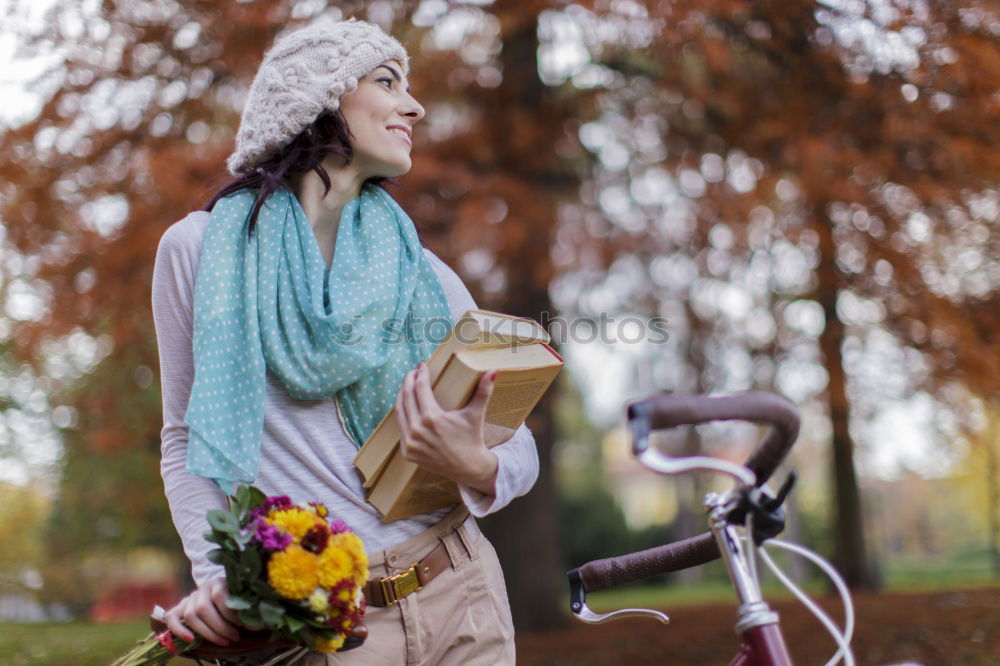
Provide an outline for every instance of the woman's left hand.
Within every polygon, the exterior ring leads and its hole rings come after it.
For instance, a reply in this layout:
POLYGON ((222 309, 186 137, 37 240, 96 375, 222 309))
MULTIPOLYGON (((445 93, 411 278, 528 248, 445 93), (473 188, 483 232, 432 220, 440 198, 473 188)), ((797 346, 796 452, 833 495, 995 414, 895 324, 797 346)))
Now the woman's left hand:
POLYGON ((428 368, 424 362, 406 375, 396 399, 395 406, 401 436, 400 441, 402 455, 426 471, 443 476, 461 484, 472 487, 490 496, 495 494, 494 486, 498 467, 497 456, 485 444, 483 435, 486 407, 493 390, 495 371, 484 373, 477 386, 476 392, 464 408, 453 410, 444 410, 433 395, 428 368))

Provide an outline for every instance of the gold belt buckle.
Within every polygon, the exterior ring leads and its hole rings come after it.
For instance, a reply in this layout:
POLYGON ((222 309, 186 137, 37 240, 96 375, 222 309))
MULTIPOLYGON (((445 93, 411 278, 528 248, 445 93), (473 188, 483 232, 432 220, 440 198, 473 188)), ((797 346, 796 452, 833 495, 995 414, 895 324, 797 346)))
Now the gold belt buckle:
POLYGON ((399 602, 399 600, 418 590, 422 589, 416 571, 417 563, 413 563, 405 570, 399 573, 389 577, 382 578, 380 582, 384 599, 387 600, 386 606, 390 606, 399 602), (390 595, 389 590, 393 593, 390 595))

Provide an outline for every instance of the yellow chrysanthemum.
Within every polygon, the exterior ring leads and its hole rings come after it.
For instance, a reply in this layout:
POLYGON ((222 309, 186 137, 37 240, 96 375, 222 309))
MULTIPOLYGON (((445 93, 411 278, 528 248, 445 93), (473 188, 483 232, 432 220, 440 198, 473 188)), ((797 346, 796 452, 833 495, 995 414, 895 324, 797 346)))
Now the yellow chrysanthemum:
POLYGON ((319 557, 320 564, 319 577, 320 584, 327 588, 332 587, 342 580, 351 576, 354 572, 353 560, 348 552, 329 543, 319 557))
POLYGON ((369 577, 368 562, 361 539, 355 534, 351 532, 345 532, 331 537, 326 550, 333 548, 347 553, 351 560, 352 566, 353 582, 357 585, 363 585, 369 577))
POLYGON ((315 645, 315 651, 322 653, 331 653, 336 652, 343 644, 346 638, 342 635, 337 635, 332 638, 327 638, 317 637, 315 645))
POLYGON ((308 530, 318 524, 322 524, 326 522, 315 513, 296 507, 288 509, 274 510, 267 517, 267 522, 293 536, 296 542, 302 538, 308 530))
POLYGON ((268 582, 276 592, 283 597, 292 600, 299 600, 306 599, 313 591, 319 583, 320 565, 319 559, 316 555, 305 550, 298 545, 293 543, 284 550, 273 554, 268 564, 268 582))

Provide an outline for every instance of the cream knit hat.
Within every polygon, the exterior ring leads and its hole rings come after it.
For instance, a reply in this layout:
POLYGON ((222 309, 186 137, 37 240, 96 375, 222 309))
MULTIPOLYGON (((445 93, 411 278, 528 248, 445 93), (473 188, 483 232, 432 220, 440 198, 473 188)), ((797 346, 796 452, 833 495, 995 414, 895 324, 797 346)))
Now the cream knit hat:
POLYGON ((408 73, 408 54, 401 44, 372 23, 351 18, 344 21, 322 19, 279 38, 265 55, 253 81, 243 110, 234 153, 227 159, 227 167, 233 175, 249 172, 264 162, 310 124, 325 110, 336 111, 341 97, 356 90, 359 79, 387 60, 397 60, 401 65, 404 73, 408 73))

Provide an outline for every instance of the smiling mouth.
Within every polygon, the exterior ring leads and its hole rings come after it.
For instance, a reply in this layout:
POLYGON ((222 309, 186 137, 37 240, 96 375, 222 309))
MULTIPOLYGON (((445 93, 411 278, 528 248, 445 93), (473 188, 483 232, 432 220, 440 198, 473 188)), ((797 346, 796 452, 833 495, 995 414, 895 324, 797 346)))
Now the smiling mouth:
POLYGON ((408 146, 412 147, 412 142, 410 138, 404 130, 397 128, 389 128, 388 132, 404 141, 408 146))

